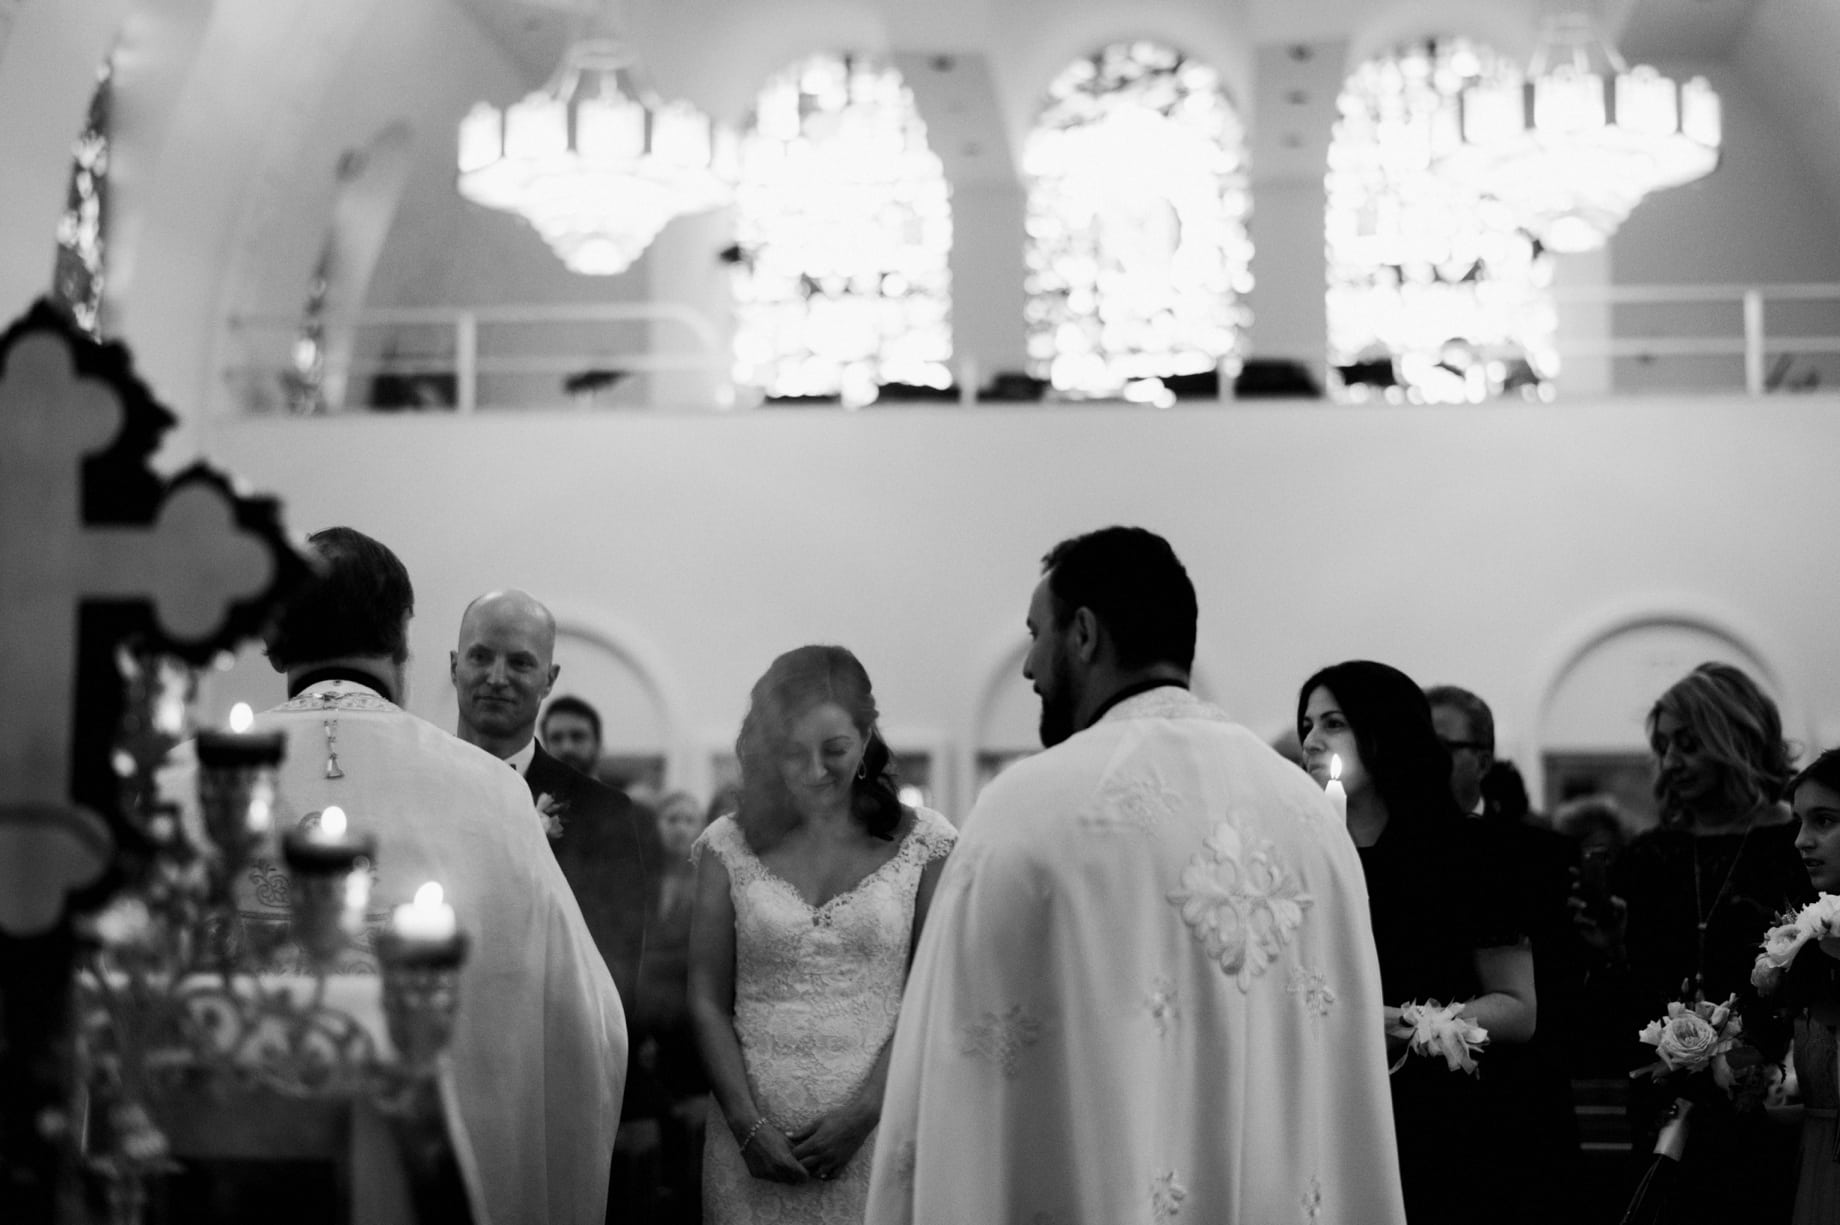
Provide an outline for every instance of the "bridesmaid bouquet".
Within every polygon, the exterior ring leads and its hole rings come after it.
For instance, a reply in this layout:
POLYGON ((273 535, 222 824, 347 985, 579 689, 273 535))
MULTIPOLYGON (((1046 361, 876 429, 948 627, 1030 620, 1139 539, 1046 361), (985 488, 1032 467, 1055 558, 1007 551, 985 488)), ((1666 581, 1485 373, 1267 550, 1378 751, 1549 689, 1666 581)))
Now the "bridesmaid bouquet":
POLYGON ((1693 1074, 1711 1068, 1717 1078, 1721 1066, 1728 1065, 1728 1053, 1736 1046, 1743 1029, 1742 1019, 1735 1009, 1735 995, 1718 1006, 1702 999, 1692 1004, 1672 1002, 1667 1005, 1667 1015, 1648 1024, 1637 1034, 1640 1041, 1657 1049, 1658 1062, 1637 1070, 1633 1075, 1693 1074))
POLYGON ((1740 1043, 1745 1028, 1732 996, 1720 1005, 1700 998, 1692 1003, 1670 1002, 1665 1016, 1650 1023, 1637 1034, 1640 1041, 1656 1048, 1657 1061, 1631 1072, 1632 1077, 1651 1075, 1662 1081, 1672 1083, 1678 1096, 1704 1102, 1711 1094, 1694 1088, 1709 1079, 1719 1093, 1742 1111, 1762 1105, 1780 1085, 1783 1070, 1753 1048, 1740 1043))
POLYGON ((1462 1070, 1477 1075, 1477 1056, 1489 1040, 1486 1029, 1459 1015, 1469 1001, 1462 1001, 1444 1005, 1433 999, 1423 1003, 1411 1002, 1401 1007, 1399 1020, 1389 1031, 1392 1036, 1409 1039, 1407 1049, 1388 1071, 1397 1072, 1412 1054, 1443 1057, 1450 1071, 1462 1070))
POLYGON ((1812 941, 1821 944, 1824 950, 1836 949, 1827 941, 1840 940, 1840 895, 1822 894, 1818 899, 1793 915, 1783 915, 1779 924, 1767 932, 1751 974, 1751 982, 1762 994, 1772 994, 1778 989, 1801 950, 1812 941))

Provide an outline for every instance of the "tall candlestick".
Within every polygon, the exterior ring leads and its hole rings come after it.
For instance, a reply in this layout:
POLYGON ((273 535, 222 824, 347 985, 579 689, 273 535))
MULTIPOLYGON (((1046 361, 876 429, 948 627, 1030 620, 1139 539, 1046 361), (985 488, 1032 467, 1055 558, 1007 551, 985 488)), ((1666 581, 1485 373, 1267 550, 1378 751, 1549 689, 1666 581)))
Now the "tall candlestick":
POLYGON ((206 829, 219 855, 221 872, 232 877, 253 848, 271 829, 276 792, 276 771, 285 753, 285 736, 280 731, 252 732, 253 716, 246 704, 237 704, 229 731, 201 730, 196 741, 199 800, 206 829))
POLYGON ((369 873, 376 854, 375 838, 350 834, 343 810, 333 805, 308 817, 283 837, 283 852, 290 874, 291 928, 295 942, 318 962, 330 962, 361 929, 369 890, 369 873))
POLYGON ((1345 824, 1347 819, 1348 797, 1344 786, 1340 780, 1342 769, 1341 757, 1337 754, 1332 756, 1330 766, 1330 776, 1324 790, 1338 818, 1345 824))
POLYGON ((390 1038, 400 1060, 411 1072, 426 1072, 451 1040, 458 1003, 459 972, 467 954, 467 937, 458 928, 453 908, 444 901, 440 884, 430 881, 419 888, 412 903, 396 907, 377 939, 377 949, 382 968, 384 1013, 390 1038))

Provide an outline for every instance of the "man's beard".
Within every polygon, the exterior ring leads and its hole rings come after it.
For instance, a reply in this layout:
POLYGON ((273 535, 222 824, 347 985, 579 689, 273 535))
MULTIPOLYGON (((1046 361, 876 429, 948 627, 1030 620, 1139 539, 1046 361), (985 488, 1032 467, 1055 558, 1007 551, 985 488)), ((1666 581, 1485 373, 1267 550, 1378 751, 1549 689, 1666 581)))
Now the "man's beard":
POLYGON ((1044 748, 1052 748, 1072 736, 1077 729, 1074 725, 1074 713, 1075 703, 1072 695, 1065 686, 1057 686, 1055 692, 1040 692, 1041 710, 1038 727, 1039 737, 1044 748))

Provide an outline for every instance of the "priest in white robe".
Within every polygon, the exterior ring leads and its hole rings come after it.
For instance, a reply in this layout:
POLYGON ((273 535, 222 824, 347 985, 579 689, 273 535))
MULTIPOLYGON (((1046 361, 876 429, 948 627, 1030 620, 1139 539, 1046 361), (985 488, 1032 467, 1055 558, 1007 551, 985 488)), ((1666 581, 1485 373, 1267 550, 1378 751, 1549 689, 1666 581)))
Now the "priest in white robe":
POLYGON ((1138 528, 1110 528, 1065 542, 1049 554, 1027 620, 1033 641, 1024 671, 1041 697, 1043 753, 1008 768, 980 796, 942 880, 916 954, 896 1032, 873 1169, 870 1225, 1011 1221, 1023 1225, 1113 1225, 1120 1222, 1396 1224, 1404 1221, 1389 1095, 1380 982, 1360 861, 1334 809, 1310 778, 1185 689, 1195 644, 1196 600, 1187 574, 1164 540, 1138 528))
MULTIPOLYGON (((350 834, 375 836, 378 846, 367 937, 339 969, 375 972, 369 946, 377 927, 427 880, 439 882, 472 943, 460 980, 458 1014, 450 1052, 455 1095, 491 1225, 601 1225, 626 1070, 627 1040, 619 996, 553 854, 522 778, 504 762, 399 708, 412 595, 407 572, 387 547, 350 529, 333 527, 310 538, 326 569, 284 612, 268 646, 271 661, 288 676, 288 700, 256 718, 254 731, 282 731, 287 749, 278 784, 277 832, 334 804, 346 813, 350 834)), ((287 895, 278 841, 262 849, 238 889, 243 926, 286 923, 287 895)), ((167 794, 183 801, 196 790, 183 767, 167 782, 167 794)))

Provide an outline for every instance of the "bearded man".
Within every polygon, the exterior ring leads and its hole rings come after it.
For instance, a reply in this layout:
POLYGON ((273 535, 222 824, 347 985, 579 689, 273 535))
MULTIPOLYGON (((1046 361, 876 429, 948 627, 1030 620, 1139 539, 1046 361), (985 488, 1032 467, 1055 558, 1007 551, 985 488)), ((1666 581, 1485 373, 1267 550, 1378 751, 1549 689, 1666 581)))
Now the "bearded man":
POLYGON ((1061 543, 1048 554, 1026 620, 1032 640, 1023 671, 1041 698, 1044 752, 1013 765, 983 790, 946 868, 918 946, 895 1036, 873 1167, 870 1225, 962 1221, 1196 1221, 1227 1225, 1288 1220, 1393 1225, 1404 1221, 1387 1076, 1380 980, 1359 859, 1332 807, 1308 777, 1188 690, 1197 623, 1195 589, 1168 543, 1142 528, 1109 528, 1061 543))

